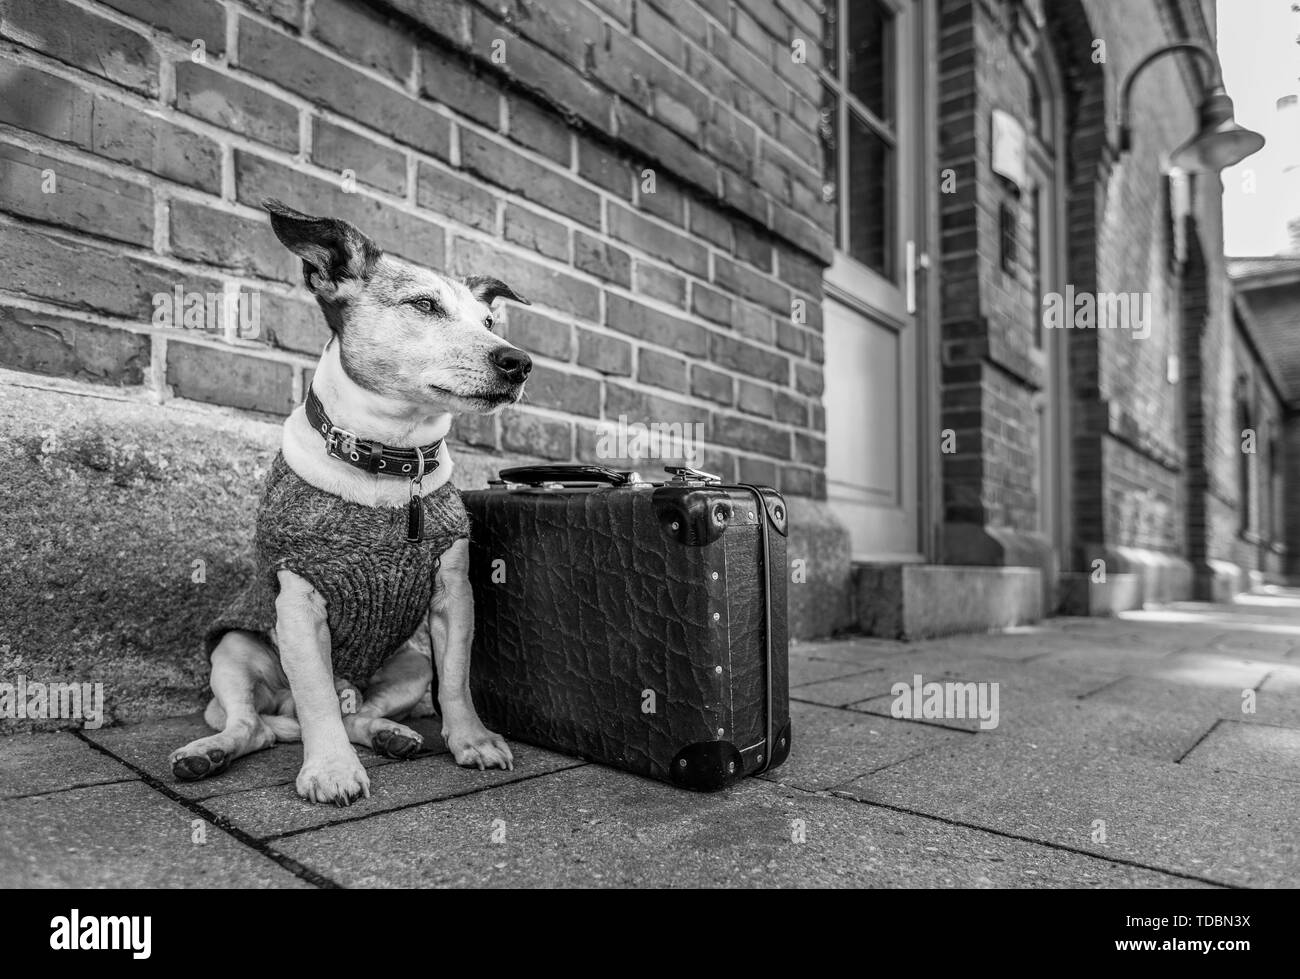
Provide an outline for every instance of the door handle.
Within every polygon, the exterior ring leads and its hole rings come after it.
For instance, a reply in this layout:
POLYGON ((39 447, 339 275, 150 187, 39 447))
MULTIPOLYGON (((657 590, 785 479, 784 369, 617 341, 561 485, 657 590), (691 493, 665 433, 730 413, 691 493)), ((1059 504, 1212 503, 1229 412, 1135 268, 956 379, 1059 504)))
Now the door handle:
POLYGON ((923 252, 918 253, 915 241, 909 239, 906 244, 906 279, 905 283, 906 303, 906 311, 909 316, 916 313, 917 306, 916 297, 916 287, 917 269, 927 269, 931 266, 928 254, 923 252))

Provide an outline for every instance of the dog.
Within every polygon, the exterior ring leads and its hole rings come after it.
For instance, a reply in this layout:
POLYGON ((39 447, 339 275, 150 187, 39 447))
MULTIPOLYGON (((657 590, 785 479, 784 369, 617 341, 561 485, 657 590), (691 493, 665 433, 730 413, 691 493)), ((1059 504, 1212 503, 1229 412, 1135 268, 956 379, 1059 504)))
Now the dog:
POLYGON ((284 423, 282 444, 259 502, 254 581, 220 616, 207 637, 212 697, 204 718, 216 733, 178 748, 169 758, 174 776, 185 781, 217 775, 239 757, 283 741, 303 741, 303 761, 295 789, 305 800, 344 806, 370 794, 369 778, 353 746, 362 745, 395 759, 423 752, 422 736, 400 722, 422 703, 436 673, 442 735, 455 762, 463 766, 513 769, 513 755, 504 739, 484 726, 471 702, 469 676, 474 610, 468 575, 468 519, 450 479, 452 464, 444 440, 456 412, 492 413, 519 400, 532 363, 528 355, 493 332, 495 300, 528 303, 503 282, 491 276, 470 276, 461 282, 385 253, 358 228, 341 219, 309 216, 270 198, 263 202, 278 240, 301 260, 304 280, 332 330, 304 401, 284 423))

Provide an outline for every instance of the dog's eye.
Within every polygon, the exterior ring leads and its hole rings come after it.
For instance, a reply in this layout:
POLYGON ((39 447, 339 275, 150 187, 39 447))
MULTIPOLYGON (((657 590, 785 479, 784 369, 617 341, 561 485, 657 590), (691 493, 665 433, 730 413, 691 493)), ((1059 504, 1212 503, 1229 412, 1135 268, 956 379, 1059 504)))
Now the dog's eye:
POLYGON ((484 318, 484 326, 490 330, 493 327, 494 321, 492 316, 490 314, 484 318))
POLYGON ((432 299, 427 297, 418 297, 407 301, 412 308, 425 315, 431 315, 440 312, 440 308, 436 302, 432 299))

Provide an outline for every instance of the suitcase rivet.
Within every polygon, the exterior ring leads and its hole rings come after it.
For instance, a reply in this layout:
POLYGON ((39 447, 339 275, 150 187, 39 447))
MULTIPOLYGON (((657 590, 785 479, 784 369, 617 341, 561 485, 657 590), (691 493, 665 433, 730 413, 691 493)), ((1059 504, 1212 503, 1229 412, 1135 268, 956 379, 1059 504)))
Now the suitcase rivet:
POLYGON ((680 529, 680 522, 674 521, 671 525, 671 529, 675 532, 680 529))
POLYGON ((735 763, 731 761, 728 765, 728 773, 735 773, 735 763))
POLYGON ((720 619, 720 614, 719 612, 715 612, 714 611, 713 616, 714 621, 719 621, 720 619))
POLYGON ((755 519, 755 515, 754 511, 750 510, 749 512, 748 510, 748 519, 752 521, 753 520, 755 519))
POLYGON ((719 573, 715 571, 713 571, 711 576, 712 580, 717 581, 719 578, 719 573))
POLYGON ((713 512, 713 515, 715 523, 720 524, 725 523, 728 515, 726 509, 722 506, 716 506, 713 512))
POLYGON ((782 737, 779 741, 779 745, 782 749, 786 746, 786 739, 782 737))
POLYGON ((715 667, 715 672, 720 675, 723 671, 723 666, 719 665, 715 667))
POLYGON ((679 767, 683 768, 687 767, 687 763, 686 759, 679 759, 679 767))
POLYGON ((757 762, 762 763, 764 758, 763 754, 758 754, 757 757, 757 762))

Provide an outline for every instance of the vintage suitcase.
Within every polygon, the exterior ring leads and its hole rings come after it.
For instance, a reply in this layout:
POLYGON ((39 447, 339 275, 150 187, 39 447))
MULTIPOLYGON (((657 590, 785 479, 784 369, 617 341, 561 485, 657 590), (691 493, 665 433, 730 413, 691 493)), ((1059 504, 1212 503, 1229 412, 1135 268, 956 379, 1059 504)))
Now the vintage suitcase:
POLYGON ((722 484, 715 477, 687 468, 669 468, 671 480, 651 484, 636 475, 595 466, 541 466, 504 470, 488 489, 463 493, 471 518, 471 575, 477 615, 470 676, 474 701, 486 724, 510 738, 700 790, 716 790, 780 764, 790 751, 785 557, 788 514, 783 498, 772 488, 722 484))

